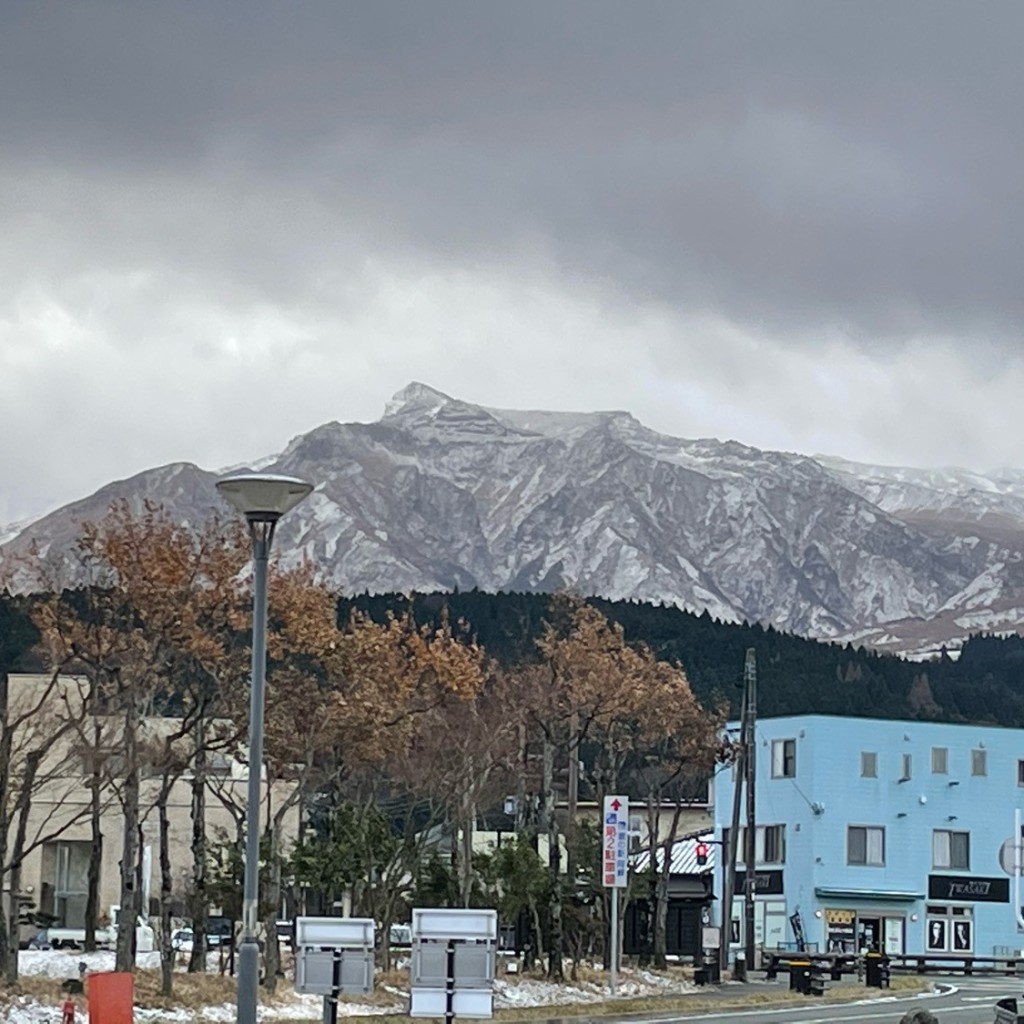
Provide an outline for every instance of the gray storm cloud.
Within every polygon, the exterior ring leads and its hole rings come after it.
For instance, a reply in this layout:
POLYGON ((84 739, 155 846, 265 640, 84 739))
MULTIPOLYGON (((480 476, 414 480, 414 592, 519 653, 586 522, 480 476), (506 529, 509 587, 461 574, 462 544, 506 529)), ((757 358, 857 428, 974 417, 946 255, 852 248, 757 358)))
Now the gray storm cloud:
MULTIPOLYGON (((1015 3, 568 3, 550 4, 392 3, 369 4, 221 5, 96 4, 8 6, 0 53, 0 87, 8 98, 0 113, 7 166, 116 172, 149 185, 151 203, 193 175, 231 201, 224 213, 245 222, 244 198, 272 195, 283 228, 292 212, 294 248, 310 242, 308 222, 318 208, 327 225, 455 259, 500 260, 539 244, 569 273, 605 276, 630 291, 783 328, 840 321, 865 338, 898 339, 914 333, 991 330, 1019 337, 1024 269, 1019 171, 1024 154, 1020 118, 1024 8, 1015 3)), ((256 257, 220 252, 209 238, 186 247, 181 257, 259 270, 256 257)), ((313 235, 308 261, 333 258, 333 247, 313 235)))
POLYGON ((0 524, 158 462, 184 458, 216 465, 258 456, 325 419, 375 418, 389 393, 415 377, 472 401, 514 407, 627 408, 663 432, 732 435, 750 443, 882 460, 984 464, 1017 460, 1024 223, 1021 198, 1024 5, 1017 2, 832 2, 516 2, 97 3, 0 5, 0 425, 9 435, 35 422, 31 443, 12 447, 1 463, 0 524), (260 422, 237 415, 258 399, 260 422))

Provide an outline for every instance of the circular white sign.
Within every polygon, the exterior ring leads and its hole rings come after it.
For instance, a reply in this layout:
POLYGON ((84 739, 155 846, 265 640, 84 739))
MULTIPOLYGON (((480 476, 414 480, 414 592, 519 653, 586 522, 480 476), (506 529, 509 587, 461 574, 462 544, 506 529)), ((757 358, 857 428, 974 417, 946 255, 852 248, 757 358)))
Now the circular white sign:
MULTIPOLYGON (((1015 854, 1013 837, 1011 836, 1002 843, 1000 848, 998 857, 1001 869, 1012 878, 1016 872, 1015 861, 1015 854)), ((1024 865, 1024 851, 1022 851, 1021 860, 1024 865)))

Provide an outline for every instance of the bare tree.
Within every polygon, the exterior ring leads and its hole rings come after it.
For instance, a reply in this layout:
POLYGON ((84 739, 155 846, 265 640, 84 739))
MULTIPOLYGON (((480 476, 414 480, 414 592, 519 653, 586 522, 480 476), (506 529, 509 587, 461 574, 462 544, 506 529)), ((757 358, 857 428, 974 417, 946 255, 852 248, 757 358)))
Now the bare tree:
POLYGON ((67 742, 79 726, 84 704, 78 680, 62 679, 56 671, 37 684, 12 694, 8 674, 0 675, 0 877, 9 896, 5 926, 0 929, 0 961, 5 979, 11 984, 18 978, 19 920, 22 866, 25 858, 37 848, 58 838, 87 814, 88 809, 75 799, 81 784, 77 773, 66 765, 67 742))

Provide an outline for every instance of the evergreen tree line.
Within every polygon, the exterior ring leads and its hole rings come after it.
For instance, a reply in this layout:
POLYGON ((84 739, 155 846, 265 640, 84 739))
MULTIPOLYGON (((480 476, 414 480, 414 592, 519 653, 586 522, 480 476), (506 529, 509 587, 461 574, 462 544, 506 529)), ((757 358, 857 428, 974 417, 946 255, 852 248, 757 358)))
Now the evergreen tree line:
MULTIPOLYGON (((1024 726, 1024 637, 975 635, 967 637, 956 659, 944 653, 919 663, 859 646, 810 640, 757 624, 725 622, 670 606, 589 598, 588 602, 621 627, 628 642, 648 645, 658 658, 682 665, 696 697, 707 706, 724 700, 732 717, 738 717, 745 651, 752 648, 757 656, 759 713, 764 716, 815 714, 995 724, 1018 728, 1024 726)), ((339 600, 339 616, 357 608, 375 618, 408 609, 418 621, 431 622, 446 616, 467 622, 474 637, 502 664, 517 664, 535 657, 534 644, 543 624, 550 595, 535 593, 487 593, 476 590, 454 593, 361 595, 339 600)))

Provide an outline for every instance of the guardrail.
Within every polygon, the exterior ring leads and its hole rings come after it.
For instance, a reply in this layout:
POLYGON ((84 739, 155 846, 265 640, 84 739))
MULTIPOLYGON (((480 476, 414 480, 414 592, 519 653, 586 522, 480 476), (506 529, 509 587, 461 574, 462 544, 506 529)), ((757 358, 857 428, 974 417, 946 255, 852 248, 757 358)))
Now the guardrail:
MULTIPOLYGON (((908 974, 951 973, 968 975, 1024 976, 1024 957, 974 954, 929 954, 882 954, 890 972, 908 974)), ((762 967, 768 979, 773 979, 781 972, 788 972, 792 964, 803 965, 810 961, 819 969, 828 970, 832 980, 839 980, 843 973, 855 973, 860 977, 864 972, 865 958, 855 954, 763 951, 762 956, 762 967)))
POLYGON ((763 951, 762 956, 762 966, 769 980, 774 979, 780 971, 788 972, 793 964, 806 965, 809 961, 817 970, 827 972, 832 980, 840 980, 842 974, 858 972, 859 957, 853 954, 822 953, 810 952, 777 952, 763 951))
POLYGON ((893 954, 888 956, 891 971, 901 973, 955 973, 967 975, 982 974, 995 974, 1007 976, 1015 976, 1024 974, 1024 957, 990 956, 971 954, 893 954))

